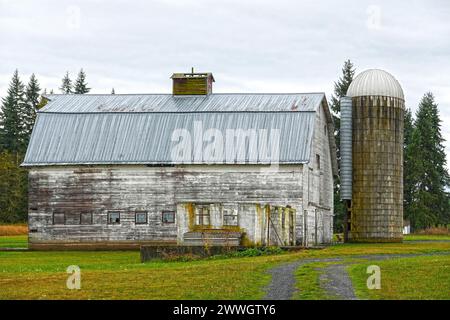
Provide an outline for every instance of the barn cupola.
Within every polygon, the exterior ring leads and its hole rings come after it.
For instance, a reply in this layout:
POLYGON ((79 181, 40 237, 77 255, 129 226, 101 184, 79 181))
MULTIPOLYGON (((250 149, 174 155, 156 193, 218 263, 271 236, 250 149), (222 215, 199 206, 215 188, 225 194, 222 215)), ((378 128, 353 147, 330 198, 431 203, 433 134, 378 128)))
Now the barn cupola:
POLYGON ((212 83, 215 82, 214 78, 212 73, 195 73, 193 67, 190 73, 175 73, 170 77, 173 81, 173 95, 207 95, 212 93, 212 83))

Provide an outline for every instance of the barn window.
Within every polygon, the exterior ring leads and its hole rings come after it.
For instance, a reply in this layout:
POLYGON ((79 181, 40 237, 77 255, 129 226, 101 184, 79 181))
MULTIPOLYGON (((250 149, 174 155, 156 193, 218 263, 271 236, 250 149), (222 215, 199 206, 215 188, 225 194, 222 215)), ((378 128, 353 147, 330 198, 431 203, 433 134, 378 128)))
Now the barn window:
POLYGON ((113 211, 115 212, 108 212, 108 224, 120 224, 120 212, 119 212, 113 211))
POLYGON ((320 155, 316 154, 316 161, 317 169, 319 170, 321 169, 321 165, 320 161, 321 163, 320 159, 320 155))
POLYGON ((146 211, 137 211, 135 214, 135 223, 138 224, 147 224, 147 218, 148 216, 146 211))
POLYGON ((175 221, 175 212, 173 211, 163 211, 162 214, 162 222, 165 223, 174 223, 175 221))
POLYGON ((92 224, 92 213, 88 212, 82 212, 80 216, 80 224, 84 225, 88 225, 92 224))
POLYGON ((238 224, 238 219, 237 210, 229 209, 223 209, 223 225, 226 226, 237 226, 238 224))
POLYGON ((210 225, 210 210, 209 206, 201 206, 196 208, 196 225, 203 225, 205 226, 210 225))
POLYGON ((65 224, 65 214, 63 213, 53 213, 53 224, 56 225, 61 225, 65 224))

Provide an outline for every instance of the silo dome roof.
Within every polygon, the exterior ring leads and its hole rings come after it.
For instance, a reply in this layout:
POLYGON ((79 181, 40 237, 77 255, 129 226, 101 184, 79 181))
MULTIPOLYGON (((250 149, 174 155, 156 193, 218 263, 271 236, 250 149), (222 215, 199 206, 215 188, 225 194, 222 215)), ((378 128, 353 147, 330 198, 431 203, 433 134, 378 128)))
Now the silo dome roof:
POLYGON ((397 98, 404 100, 404 94, 400 84, 391 74, 383 70, 377 69, 368 69, 358 74, 351 83, 349 87, 347 92, 347 96, 353 97, 364 96, 385 96, 397 98))

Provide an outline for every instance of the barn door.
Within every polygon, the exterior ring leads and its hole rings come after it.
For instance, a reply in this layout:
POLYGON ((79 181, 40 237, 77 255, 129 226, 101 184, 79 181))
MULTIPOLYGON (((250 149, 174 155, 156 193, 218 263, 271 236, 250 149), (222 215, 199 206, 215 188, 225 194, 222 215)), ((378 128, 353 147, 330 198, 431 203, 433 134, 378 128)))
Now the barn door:
POLYGON ((268 223, 270 245, 281 246, 283 245, 282 234, 282 208, 275 206, 271 207, 270 206, 270 211, 268 223))

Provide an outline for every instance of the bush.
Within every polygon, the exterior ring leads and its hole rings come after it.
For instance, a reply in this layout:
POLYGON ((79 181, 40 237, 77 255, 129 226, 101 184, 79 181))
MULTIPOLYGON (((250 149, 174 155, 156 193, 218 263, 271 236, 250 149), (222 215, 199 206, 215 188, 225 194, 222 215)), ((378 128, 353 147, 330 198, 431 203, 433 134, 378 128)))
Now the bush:
POLYGON ((233 253, 232 254, 237 257, 252 257, 256 256, 269 255, 280 254, 284 252, 284 250, 279 247, 259 247, 255 248, 249 248, 241 251, 237 251, 233 253))
POLYGON ((279 247, 250 247, 252 248, 247 248, 242 250, 234 251, 232 251, 226 254, 220 255, 216 255, 211 257, 212 259, 229 258, 250 257, 272 255, 284 253, 285 251, 279 247))

